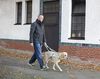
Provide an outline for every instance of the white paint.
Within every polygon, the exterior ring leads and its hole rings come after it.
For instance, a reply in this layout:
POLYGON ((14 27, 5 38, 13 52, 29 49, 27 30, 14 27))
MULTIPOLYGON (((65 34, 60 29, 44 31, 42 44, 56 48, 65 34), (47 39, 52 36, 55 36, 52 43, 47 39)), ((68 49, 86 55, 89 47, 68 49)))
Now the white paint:
POLYGON ((32 0, 33 5, 32 8, 32 21, 35 21, 38 15, 39 15, 40 9, 40 0, 32 0))
POLYGON ((61 21, 62 19, 61 24, 61 42, 76 43, 83 43, 96 44, 100 44, 100 0, 93 0, 89 1, 91 0, 86 0, 86 18, 85 33, 85 40, 72 40, 67 38, 70 38, 71 32, 71 7, 72 3, 71 0, 62 0, 62 13, 61 18, 62 16, 61 21))
POLYGON ((70 25, 71 21, 71 0, 62 0, 62 6, 61 15, 62 13, 61 18, 61 42, 66 42, 68 37, 69 38, 70 38, 70 34, 71 30, 69 29, 71 29, 70 25))
MULTIPOLYGON (((70 38, 71 32, 71 7, 72 3, 71 1, 73 0, 60 0, 62 1, 61 20, 61 42, 76 43, 85 43, 96 44, 100 44, 100 0, 90 0, 92 1, 86 0, 86 21, 85 36, 85 40, 72 40, 67 38, 70 38)), ((30 25, 24 25, 26 21, 26 5, 25 1, 27 0, 0 0, 0 39, 11 39, 24 40, 28 40, 29 38, 30 25), (22 1, 23 6, 22 7, 22 24, 20 25, 14 25, 16 22, 16 2, 20 2, 18 1, 22 1)), ((32 0, 32 6, 33 4, 32 11, 32 22, 36 20, 37 16, 39 15, 40 7, 40 0, 32 0)))
MULTIPOLYGON (((25 19, 26 13, 25 15, 26 11, 25 5, 26 7, 25 2, 25 0, 0 0, 0 39, 9 39, 24 40, 29 40, 30 25, 24 25, 26 21, 26 17, 25 19), (20 25, 14 25, 16 22, 16 2, 20 2, 18 1, 22 1, 22 24, 20 25)), ((32 22, 35 21, 35 20, 39 13, 40 0, 31 0, 33 1, 32 4, 33 5, 32 10, 33 10, 32 13, 32 22)))

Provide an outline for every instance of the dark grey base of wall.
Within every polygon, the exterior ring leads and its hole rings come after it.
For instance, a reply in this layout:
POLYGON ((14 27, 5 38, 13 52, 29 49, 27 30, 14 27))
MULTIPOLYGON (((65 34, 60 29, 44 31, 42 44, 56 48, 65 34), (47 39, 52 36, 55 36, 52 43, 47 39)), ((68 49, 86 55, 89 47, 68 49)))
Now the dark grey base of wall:
POLYGON ((80 43, 60 43, 60 45, 63 45, 72 46, 85 47, 96 48, 100 48, 100 44, 92 44, 80 43))

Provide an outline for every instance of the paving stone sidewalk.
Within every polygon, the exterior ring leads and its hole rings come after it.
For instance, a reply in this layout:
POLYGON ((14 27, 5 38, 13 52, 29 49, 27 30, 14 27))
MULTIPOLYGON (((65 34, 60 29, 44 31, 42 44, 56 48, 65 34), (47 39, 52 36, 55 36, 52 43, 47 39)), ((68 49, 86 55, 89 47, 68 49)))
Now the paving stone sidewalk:
POLYGON ((100 79, 100 72, 96 71, 85 70, 81 70, 71 69, 71 68, 60 64, 63 70, 63 72, 59 72, 57 69, 57 71, 53 71, 51 68, 47 70, 43 71, 40 70, 37 62, 34 67, 31 67, 27 65, 28 60, 18 59, 19 58, 10 57, 0 56, 0 79, 100 79))
POLYGON ((62 61, 60 64, 60 65, 63 70, 63 72, 60 72, 58 69, 55 71, 52 70, 52 63, 49 63, 50 69, 44 70, 46 71, 41 71, 39 68, 39 66, 37 62, 36 61, 35 66, 31 67, 27 64, 30 57, 31 57, 32 53, 33 52, 26 51, 22 51, 13 49, 9 49, 0 47, 0 79, 100 79, 100 63, 99 61, 93 62, 92 60, 86 61, 81 61, 79 58, 75 57, 69 57, 67 61, 66 62, 62 61))

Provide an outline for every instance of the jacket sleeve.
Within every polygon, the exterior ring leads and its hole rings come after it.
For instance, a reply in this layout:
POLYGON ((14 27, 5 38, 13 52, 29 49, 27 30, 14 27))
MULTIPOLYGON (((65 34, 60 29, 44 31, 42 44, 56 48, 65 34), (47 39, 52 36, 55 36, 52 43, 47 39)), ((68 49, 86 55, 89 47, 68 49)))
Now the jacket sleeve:
POLYGON ((45 32, 44 25, 43 27, 43 43, 47 41, 46 40, 45 32))
POLYGON ((30 32, 29 37, 30 35, 29 42, 32 43, 33 43, 33 34, 35 30, 36 25, 34 24, 36 23, 32 23, 30 28, 30 32))

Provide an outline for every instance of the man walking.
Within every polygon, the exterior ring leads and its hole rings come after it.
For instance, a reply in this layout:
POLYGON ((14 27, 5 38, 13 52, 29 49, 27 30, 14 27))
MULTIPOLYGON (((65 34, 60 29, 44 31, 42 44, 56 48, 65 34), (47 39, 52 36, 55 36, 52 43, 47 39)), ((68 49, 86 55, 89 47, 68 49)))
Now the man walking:
POLYGON ((34 23, 31 24, 30 33, 30 42, 31 46, 34 46, 34 51, 33 55, 30 60, 29 63, 31 66, 36 60, 37 59, 40 66, 41 71, 44 67, 44 63, 42 57, 42 46, 43 44, 46 45, 46 41, 44 28, 43 24, 44 16, 43 15, 39 15, 37 19, 34 23))

